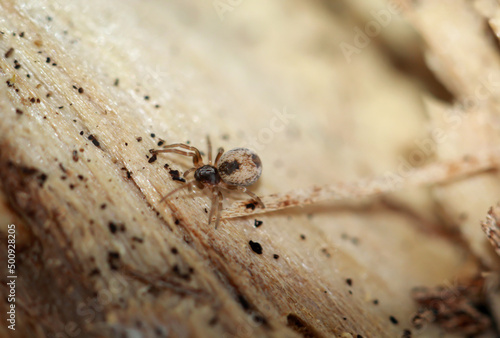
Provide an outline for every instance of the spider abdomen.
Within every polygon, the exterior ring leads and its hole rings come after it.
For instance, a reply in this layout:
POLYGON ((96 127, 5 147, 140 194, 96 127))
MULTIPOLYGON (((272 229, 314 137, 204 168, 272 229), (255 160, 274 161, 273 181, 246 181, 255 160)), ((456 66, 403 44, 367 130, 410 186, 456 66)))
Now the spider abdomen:
POLYGON ((262 173, 262 164, 258 155, 250 149, 244 148, 235 148, 223 154, 220 159, 217 169, 221 179, 228 184, 238 186, 248 186, 256 182, 262 173))

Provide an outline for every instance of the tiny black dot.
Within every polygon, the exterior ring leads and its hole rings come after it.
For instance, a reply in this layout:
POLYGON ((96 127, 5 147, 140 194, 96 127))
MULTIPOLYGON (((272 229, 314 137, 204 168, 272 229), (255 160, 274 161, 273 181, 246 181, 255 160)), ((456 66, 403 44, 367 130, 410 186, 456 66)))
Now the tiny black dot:
POLYGON ((251 203, 246 204, 245 208, 246 207, 248 209, 250 209, 255 210, 255 206, 256 207, 254 203, 253 202, 251 203))
POLYGON ((89 274, 90 277, 99 275, 100 274, 100 270, 97 268, 96 268, 92 270, 89 274))
POLYGON ((254 224, 255 227, 257 228, 263 224, 263 221, 262 221, 255 219, 254 224))
POLYGON ((390 316, 389 318, 391 322, 392 323, 396 325, 399 323, 397 319, 393 316, 390 316))
POLYGON ((305 240, 306 238, 307 237, 303 234, 301 234, 300 237, 302 240, 305 240))
POLYGON ((100 147, 100 143, 99 142, 95 137, 95 136, 91 134, 91 135, 88 136, 88 139, 92 141, 92 142, 96 147, 100 147))
POLYGON ((348 278, 347 280, 346 278, 346 283, 350 286, 352 286, 352 279, 348 278))
POLYGON ((153 133, 152 133, 149 135, 153 138, 155 138, 156 135, 153 133))
POLYGON ((274 254, 273 257, 275 259, 279 259, 279 255, 278 254, 274 254))
POLYGON ((110 267, 110 269, 115 270, 117 270, 119 266, 120 260, 120 254, 117 252, 110 251, 109 253, 108 251, 108 263, 110 267))
POLYGON ((148 163, 152 163, 156 161, 157 160, 157 156, 155 153, 150 159, 149 157, 148 163))
POLYGON ((117 228, 116 224, 112 223, 114 222, 109 222, 109 224, 108 224, 110 232, 114 234, 115 232, 116 234, 117 228))
POLYGON ((262 254, 263 250, 261 244, 257 242, 254 242, 250 240, 249 243, 250 246, 253 251, 258 254, 262 254))
POLYGON ((14 52, 14 48, 10 48, 5 54, 5 58, 9 58, 13 53, 14 52))

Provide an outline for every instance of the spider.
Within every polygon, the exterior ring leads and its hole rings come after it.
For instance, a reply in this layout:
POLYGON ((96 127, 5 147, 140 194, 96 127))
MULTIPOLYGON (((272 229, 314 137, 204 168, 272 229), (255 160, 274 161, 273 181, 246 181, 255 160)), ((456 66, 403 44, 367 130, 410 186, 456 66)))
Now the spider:
POLYGON ((233 190, 238 190, 249 195, 254 200, 263 208, 266 208, 259 196, 246 189, 258 180, 262 172, 262 164, 258 155, 250 149, 244 148, 235 148, 224 153, 224 149, 222 147, 218 149, 214 162, 212 164, 212 148, 210 139, 207 135, 208 155, 208 164, 204 163, 200 152, 197 148, 181 143, 176 143, 164 146, 164 149, 150 150, 151 154, 165 153, 169 152, 192 157, 194 166, 184 172, 183 176, 186 177, 194 171, 194 179, 187 182, 182 186, 171 191, 160 200, 160 203, 175 193, 194 184, 201 189, 207 188, 211 190, 212 194, 212 203, 209 215, 208 222, 209 226, 216 211, 216 216, 215 229, 219 225, 222 208, 223 196, 220 189, 233 190))

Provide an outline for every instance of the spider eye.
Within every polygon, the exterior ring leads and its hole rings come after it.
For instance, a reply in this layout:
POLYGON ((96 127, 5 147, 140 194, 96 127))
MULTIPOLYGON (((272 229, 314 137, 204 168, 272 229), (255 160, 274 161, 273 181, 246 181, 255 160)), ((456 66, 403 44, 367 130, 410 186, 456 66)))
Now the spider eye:
POLYGON ((250 149, 244 148, 235 148, 223 154, 220 159, 218 170, 221 177, 224 182, 231 185, 242 186, 248 186, 256 182, 262 174, 262 163, 258 155, 250 149))

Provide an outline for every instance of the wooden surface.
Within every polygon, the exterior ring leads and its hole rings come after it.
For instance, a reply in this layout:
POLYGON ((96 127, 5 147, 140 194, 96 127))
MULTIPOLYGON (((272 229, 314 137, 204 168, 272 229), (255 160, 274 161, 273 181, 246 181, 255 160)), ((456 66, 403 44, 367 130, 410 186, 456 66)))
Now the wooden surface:
MULTIPOLYGON (((494 76, 500 63, 495 39, 480 26, 493 3, 456 1, 397 2, 405 19, 394 14, 386 28, 348 62, 338 45, 342 42, 353 43, 355 29, 374 19, 370 11, 388 8, 386 2, 241 1, 223 13, 210 2, 194 1, 1 1, 0 5, 0 215, 2 235, 11 222, 17 227, 17 318, 15 335, 2 324, 1 336, 69 336, 268 337, 399 337, 408 329, 416 336, 435 337, 445 334, 439 326, 429 324, 417 332, 410 323, 417 306, 410 296, 414 286, 452 285, 456 280, 498 269, 498 259, 479 225, 499 196, 498 174, 492 171, 436 187, 410 188, 380 197, 332 205, 328 202, 252 217, 223 220, 217 231, 207 222, 210 197, 201 191, 183 192, 167 203, 159 203, 162 196, 180 185, 163 165, 182 172, 190 167, 189 158, 163 154, 149 164, 150 151, 161 139, 167 143, 188 142, 206 152, 205 136, 209 134, 215 147, 252 146, 263 160, 263 176, 252 189, 259 197, 319 185, 350 182, 397 172, 399 165, 413 156, 421 143, 432 141, 432 127, 440 126, 449 137, 423 154, 416 167, 483 151, 498 143, 496 90, 473 100, 475 111, 460 115, 465 122, 452 129, 441 112, 461 106, 490 73, 494 76), (459 30, 460 37, 441 49, 445 35, 459 30), (251 247, 251 242, 261 244, 262 252, 251 247)), ((246 195, 226 194, 225 207, 246 195)), ((7 303, 1 302, 0 311, 5 314, 7 303)), ((495 337, 494 330, 483 335, 495 337)))

